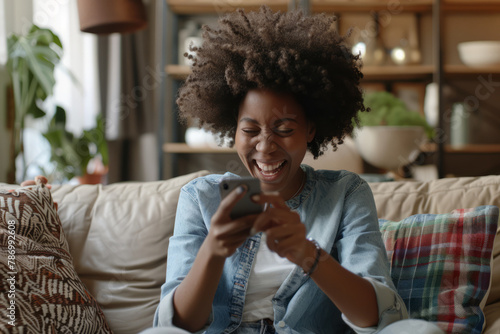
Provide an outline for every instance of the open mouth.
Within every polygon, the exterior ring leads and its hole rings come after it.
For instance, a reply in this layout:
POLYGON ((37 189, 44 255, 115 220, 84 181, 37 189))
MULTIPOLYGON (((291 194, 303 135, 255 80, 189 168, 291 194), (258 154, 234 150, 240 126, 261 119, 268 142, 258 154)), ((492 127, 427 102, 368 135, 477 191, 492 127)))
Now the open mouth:
POLYGON ((271 177, 277 175, 283 168, 286 165, 287 161, 285 160, 278 162, 271 163, 267 163, 259 162, 254 160, 254 162, 259 171, 263 176, 267 177, 271 177))

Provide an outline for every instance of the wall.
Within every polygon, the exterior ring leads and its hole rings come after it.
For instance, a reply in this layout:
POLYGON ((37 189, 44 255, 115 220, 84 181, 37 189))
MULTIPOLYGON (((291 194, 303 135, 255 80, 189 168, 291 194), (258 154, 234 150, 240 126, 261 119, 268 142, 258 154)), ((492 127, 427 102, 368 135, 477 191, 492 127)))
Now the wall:
MULTIPOLYGON (((9 151, 9 137, 6 128, 6 100, 5 95, 7 80, 7 74, 5 70, 5 65, 7 56, 6 52, 6 30, 4 24, 0 24, 0 144, 0 156, 5 158, 0 159, 0 182, 7 182, 7 177, 8 159, 7 159, 9 151)), ((5 22, 5 0, 0 0, 0 22, 5 22)))

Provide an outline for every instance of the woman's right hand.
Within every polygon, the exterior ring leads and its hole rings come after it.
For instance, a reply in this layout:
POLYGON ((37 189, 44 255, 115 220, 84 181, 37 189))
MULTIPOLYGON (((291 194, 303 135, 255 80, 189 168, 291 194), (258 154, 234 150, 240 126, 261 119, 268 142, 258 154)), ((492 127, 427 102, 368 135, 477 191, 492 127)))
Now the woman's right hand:
POLYGON ((52 185, 48 184, 48 180, 45 176, 39 175, 34 178, 34 180, 28 180, 24 181, 20 184, 22 187, 27 186, 44 184, 48 189, 51 189, 52 185))
POLYGON ((211 219, 211 226, 206 241, 208 250, 216 257, 226 258, 232 255, 236 250, 250 235, 250 231, 258 214, 245 216, 234 220, 230 218, 230 212, 239 200, 243 198, 247 190, 246 186, 239 186, 226 196, 221 202, 216 212, 211 219))
MULTIPOLYGON (((39 185, 44 184, 49 190, 52 188, 51 184, 48 184, 48 180, 45 176, 39 175, 34 178, 34 180, 28 180, 24 181, 20 184, 21 186, 22 187, 35 185, 39 185)), ((57 212, 58 209, 58 203, 56 202, 54 202, 54 205, 57 212)))

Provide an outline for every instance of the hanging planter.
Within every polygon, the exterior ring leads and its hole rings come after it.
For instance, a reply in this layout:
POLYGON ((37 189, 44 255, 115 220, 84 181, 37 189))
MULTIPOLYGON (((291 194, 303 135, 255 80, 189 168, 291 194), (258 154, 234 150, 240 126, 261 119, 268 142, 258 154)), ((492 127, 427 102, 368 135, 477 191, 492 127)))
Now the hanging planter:
POLYGON ((141 0, 78 0, 78 9, 80 24, 80 30, 84 32, 99 34, 124 33, 131 33, 146 28, 147 24, 146 11, 144 4, 141 0))

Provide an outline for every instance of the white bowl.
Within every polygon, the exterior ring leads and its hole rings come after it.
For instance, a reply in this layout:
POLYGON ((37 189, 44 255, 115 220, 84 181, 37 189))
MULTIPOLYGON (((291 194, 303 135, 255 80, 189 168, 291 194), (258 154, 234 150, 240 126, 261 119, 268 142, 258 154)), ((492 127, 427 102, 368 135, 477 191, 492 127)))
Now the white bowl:
POLYGON ((367 162, 376 167, 391 171, 398 171, 398 169, 414 161, 417 157, 420 151, 420 146, 425 140, 425 131, 423 127, 417 126, 365 126, 356 130, 354 139, 359 152, 362 158, 367 162))
POLYGON ((458 48, 459 56, 461 60, 465 65, 473 67, 484 66, 496 65, 500 65, 500 41, 473 41, 469 42, 458 43, 458 48))

